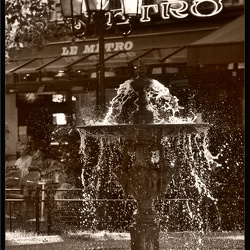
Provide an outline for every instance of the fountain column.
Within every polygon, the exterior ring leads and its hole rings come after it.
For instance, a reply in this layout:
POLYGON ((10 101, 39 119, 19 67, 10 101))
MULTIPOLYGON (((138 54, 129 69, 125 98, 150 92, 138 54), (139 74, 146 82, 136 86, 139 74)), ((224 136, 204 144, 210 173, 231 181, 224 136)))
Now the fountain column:
MULTIPOLYGON (((123 153, 123 169, 116 169, 115 174, 124 191, 126 198, 128 195, 133 196, 137 203, 137 208, 133 215, 134 221, 130 229, 131 239, 131 250, 159 250, 159 225, 156 220, 156 213, 154 209, 154 199, 166 191, 167 188, 172 179, 173 174, 175 173, 180 165, 181 157, 177 160, 174 167, 165 166, 163 157, 161 156, 161 162, 164 167, 156 168, 147 160, 149 157, 148 153, 150 149, 152 141, 145 135, 145 131, 143 129, 139 131, 134 142, 130 142, 124 146, 123 153), (127 164, 128 154, 128 148, 132 149, 135 153, 136 158, 131 167, 129 169, 127 164)), ((161 145, 154 145, 154 147, 160 149, 161 145)))
MULTIPOLYGON (((150 162, 148 154, 149 150, 153 143, 152 136, 149 131, 145 131, 138 126, 138 130, 134 136, 134 140, 129 142, 130 145, 135 153, 135 160, 131 168, 129 170, 126 165, 127 153, 127 148, 124 151, 123 169, 115 173, 118 180, 122 186, 125 194, 134 197, 137 203, 137 210, 133 213, 134 222, 130 229, 131 239, 131 250, 159 250, 159 226, 156 220, 156 213, 154 209, 154 199, 166 190, 166 186, 170 183, 174 168, 165 168, 165 170, 155 168, 150 162)), ((139 60, 137 72, 138 76, 131 84, 131 86, 137 94, 137 99, 135 102, 137 106, 137 110, 133 113, 132 120, 132 124, 142 125, 153 123, 153 113, 147 109, 147 89, 152 82, 145 75, 146 70, 143 64, 142 65, 139 60)), ((160 151, 160 142, 155 145, 160 151)))
POLYGON ((155 220, 156 216, 156 213, 153 208, 153 202, 156 197, 158 193, 158 188, 159 174, 156 170, 151 168, 145 160, 144 153, 144 145, 139 143, 135 144, 136 155, 136 159, 129 174, 129 189, 129 193, 136 199, 137 203, 137 209, 133 215, 134 219, 134 223, 131 227, 131 250, 155 250, 159 249, 159 228, 155 220))

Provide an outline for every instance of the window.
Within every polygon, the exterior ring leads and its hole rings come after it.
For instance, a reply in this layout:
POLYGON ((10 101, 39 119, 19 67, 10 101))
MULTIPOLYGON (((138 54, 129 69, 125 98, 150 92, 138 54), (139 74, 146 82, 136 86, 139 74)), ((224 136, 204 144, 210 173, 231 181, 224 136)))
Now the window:
POLYGON ((53 124, 56 125, 66 125, 67 123, 66 115, 63 113, 54 113, 53 116, 53 124))
POLYGON ((62 103, 66 101, 66 95, 62 94, 53 94, 52 97, 52 102, 57 103, 62 103))
MULTIPOLYGON (((83 92, 78 92, 72 93, 72 102, 74 109, 76 124, 78 126, 83 125, 84 122, 88 122, 90 120, 94 119, 95 115, 96 103, 96 91, 90 91, 86 90, 83 92)), ((77 89, 76 86, 75 89, 77 89)))

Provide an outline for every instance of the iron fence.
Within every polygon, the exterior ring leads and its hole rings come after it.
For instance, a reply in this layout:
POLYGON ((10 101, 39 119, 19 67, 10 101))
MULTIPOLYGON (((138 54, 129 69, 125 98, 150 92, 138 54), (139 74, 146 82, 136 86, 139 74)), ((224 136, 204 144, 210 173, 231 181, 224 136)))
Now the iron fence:
MULTIPOLYGON (((37 186, 33 196, 20 199, 16 198, 8 198, 8 193, 20 192, 20 189, 6 189, 5 212, 6 212, 5 229, 11 231, 18 229, 40 232, 44 232, 48 235, 68 230, 105 230, 114 231, 129 230, 129 226, 133 222, 132 215, 136 207, 136 202, 132 199, 85 199, 82 195, 82 189, 57 189, 57 191, 67 192, 67 198, 54 198, 55 188, 53 185, 45 188, 37 186)), ((208 230, 240 230, 244 229, 244 198, 222 198, 217 200, 217 207, 212 207, 209 203, 200 204, 204 208, 203 214, 204 218, 203 225, 203 229, 208 230)), ((159 199, 155 201, 155 206, 161 228, 171 231, 180 231, 193 230, 196 225, 187 218, 190 217, 191 207, 197 206, 196 200, 190 199, 159 199), (186 218, 184 218, 183 211, 186 210, 186 218)))

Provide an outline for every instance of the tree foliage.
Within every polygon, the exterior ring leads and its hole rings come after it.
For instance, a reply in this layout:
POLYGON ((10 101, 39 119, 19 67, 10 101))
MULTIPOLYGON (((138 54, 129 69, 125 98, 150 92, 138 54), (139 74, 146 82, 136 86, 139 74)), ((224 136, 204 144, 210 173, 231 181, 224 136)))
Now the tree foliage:
POLYGON ((67 26, 50 21, 50 16, 54 9, 54 0, 5 0, 5 35, 6 61, 15 53, 25 48, 29 48, 41 50, 46 43, 51 41, 63 39, 65 40, 69 38, 70 29, 67 26))

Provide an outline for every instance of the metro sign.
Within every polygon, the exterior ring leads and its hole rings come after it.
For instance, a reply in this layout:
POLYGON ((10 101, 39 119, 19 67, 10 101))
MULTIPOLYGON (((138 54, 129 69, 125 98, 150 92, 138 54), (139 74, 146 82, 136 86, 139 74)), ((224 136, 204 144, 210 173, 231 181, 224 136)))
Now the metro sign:
POLYGON ((191 3, 190 8, 188 2, 184 0, 170 0, 162 2, 161 3, 157 5, 157 4, 142 6, 141 9, 141 16, 140 20, 141 22, 145 22, 150 21, 149 14, 149 10, 153 10, 156 14, 160 12, 162 20, 163 19, 169 19, 171 15, 172 16, 176 18, 184 18, 188 16, 188 11, 193 15, 199 17, 206 17, 213 16, 217 14, 221 11, 223 7, 222 0, 214 1, 216 0, 193 0, 191 3), (210 14, 203 14, 199 11, 199 7, 202 3, 206 3, 204 2, 208 2, 213 5, 213 8, 210 14))
MULTIPOLYGON (((112 52, 125 51, 131 51, 134 45, 132 41, 127 41, 125 42, 106 42, 104 47, 106 52, 112 52)), ((79 52, 82 54, 99 53, 99 44, 97 43, 93 43, 91 44, 84 44, 84 49, 81 51, 79 52)), ((66 56, 73 56, 78 55, 79 51, 79 47, 76 45, 68 47, 62 47, 62 51, 61 55, 66 56)))
MULTIPOLYGON (((155 14, 159 13, 162 19, 169 19, 171 16, 179 19, 187 17, 190 14, 194 16, 201 17, 210 17, 218 14, 223 8, 222 0, 194 0, 190 1, 184 0, 167 0, 157 4, 146 5, 142 5, 140 11, 141 16, 140 18, 140 22, 151 22, 150 14, 155 14), (211 7, 211 12, 205 14, 201 12, 202 7, 200 6, 203 4, 209 4, 211 7)), ((123 17, 123 14, 121 10, 113 10, 114 17, 118 16, 123 17)), ((128 23, 128 20, 126 20, 117 24, 124 24, 128 23)))
MULTIPOLYGON (((148 5, 142 5, 140 11, 140 22, 150 22, 151 20, 150 15, 159 13, 162 19, 170 19, 172 15, 172 17, 180 19, 189 16, 190 14, 194 16, 201 17, 210 17, 216 15, 222 11, 223 7, 222 0, 166 0, 159 3, 152 4, 148 5), (202 10, 207 10, 206 13, 202 13, 202 10), (204 4, 210 7, 204 8, 204 4), (209 11, 211 13, 207 13, 209 11)), ((111 11, 115 17, 121 18, 122 22, 116 23, 120 25, 124 24, 128 24, 129 20, 125 17, 121 9, 113 9, 111 11)), ((63 18, 61 14, 61 10, 55 7, 57 13, 53 13, 58 17, 51 18, 51 21, 63 21, 63 18)), ((112 14, 109 12, 107 12, 107 25, 110 26, 112 25, 112 14)))

